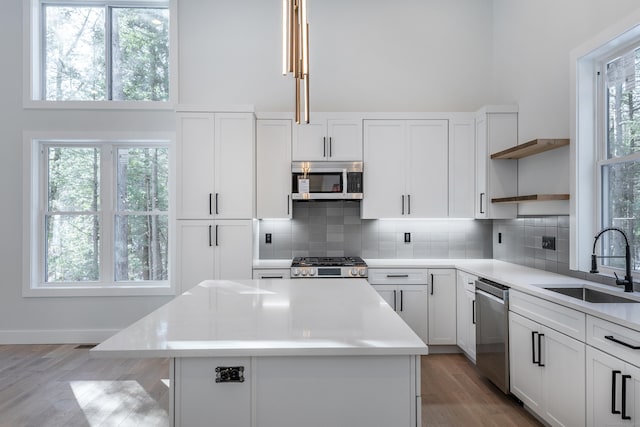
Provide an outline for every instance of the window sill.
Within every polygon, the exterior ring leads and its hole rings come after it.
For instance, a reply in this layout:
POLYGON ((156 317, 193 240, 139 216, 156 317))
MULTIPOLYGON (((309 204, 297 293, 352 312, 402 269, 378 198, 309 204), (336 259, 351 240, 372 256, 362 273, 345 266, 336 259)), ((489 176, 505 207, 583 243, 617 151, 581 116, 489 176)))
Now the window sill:
POLYGON ((141 286, 133 284, 125 286, 121 285, 103 286, 86 286, 80 287, 60 285, 52 285, 37 287, 23 287, 22 297, 90 297, 149 296, 174 296, 176 293, 174 286, 160 284, 154 285, 147 285, 141 286))
POLYGON ((165 102, 159 101, 53 101, 31 100, 25 100, 23 104, 24 109, 63 110, 138 110, 142 111, 146 110, 157 111, 174 111, 175 107, 174 103, 170 101, 165 102))

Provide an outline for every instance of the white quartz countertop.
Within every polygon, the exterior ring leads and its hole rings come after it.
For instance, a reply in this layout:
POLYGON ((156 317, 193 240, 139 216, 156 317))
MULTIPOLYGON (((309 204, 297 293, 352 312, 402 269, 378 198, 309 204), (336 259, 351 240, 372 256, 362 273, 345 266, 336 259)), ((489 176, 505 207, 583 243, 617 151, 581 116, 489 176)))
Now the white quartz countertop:
POLYGON ((419 338, 364 279, 310 279, 268 280, 204 281, 92 349, 92 355, 99 357, 190 357, 342 355, 416 355, 428 353, 428 348, 419 338))

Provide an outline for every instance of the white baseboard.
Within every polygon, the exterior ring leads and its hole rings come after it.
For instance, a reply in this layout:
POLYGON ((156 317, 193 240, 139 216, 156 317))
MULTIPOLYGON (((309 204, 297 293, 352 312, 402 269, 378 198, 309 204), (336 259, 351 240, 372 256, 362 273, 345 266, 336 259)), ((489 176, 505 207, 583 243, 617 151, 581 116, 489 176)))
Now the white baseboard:
POLYGON ((0 344, 88 344, 99 343, 115 334, 119 330, 109 330, 98 329, 94 330, 0 330, 0 344))

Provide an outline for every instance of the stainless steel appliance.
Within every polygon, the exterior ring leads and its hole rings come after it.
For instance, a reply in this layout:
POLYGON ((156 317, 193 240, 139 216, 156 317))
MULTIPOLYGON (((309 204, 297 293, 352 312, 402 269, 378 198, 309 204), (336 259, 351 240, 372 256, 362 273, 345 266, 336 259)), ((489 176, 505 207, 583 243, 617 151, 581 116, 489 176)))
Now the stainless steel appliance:
POLYGON ((359 257, 295 257, 292 262, 291 267, 291 278, 364 278, 368 277, 368 272, 367 265, 363 259, 359 257))
POLYGON ((292 162, 292 200, 314 200, 363 199, 363 162, 292 162))
POLYGON ((476 332, 476 366, 489 380, 505 393, 508 394, 510 385, 509 376, 509 352, 508 329, 508 300, 509 288, 493 281, 481 278, 475 282, 476 332))

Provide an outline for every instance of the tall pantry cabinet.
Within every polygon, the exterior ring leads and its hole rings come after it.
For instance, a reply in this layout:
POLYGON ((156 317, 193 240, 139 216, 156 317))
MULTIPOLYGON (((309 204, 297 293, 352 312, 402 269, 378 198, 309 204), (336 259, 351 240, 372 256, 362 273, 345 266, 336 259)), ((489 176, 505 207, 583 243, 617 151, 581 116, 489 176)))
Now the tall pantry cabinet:
POLYGON ((255 121, 253 113, 243 112, 205 112, 178 111, 177 116, 177 268, 178 290, 185 291, 205 279, 251 279, 253 254, 253 220, 255 208, 254 195, 255 171, 255 121))

